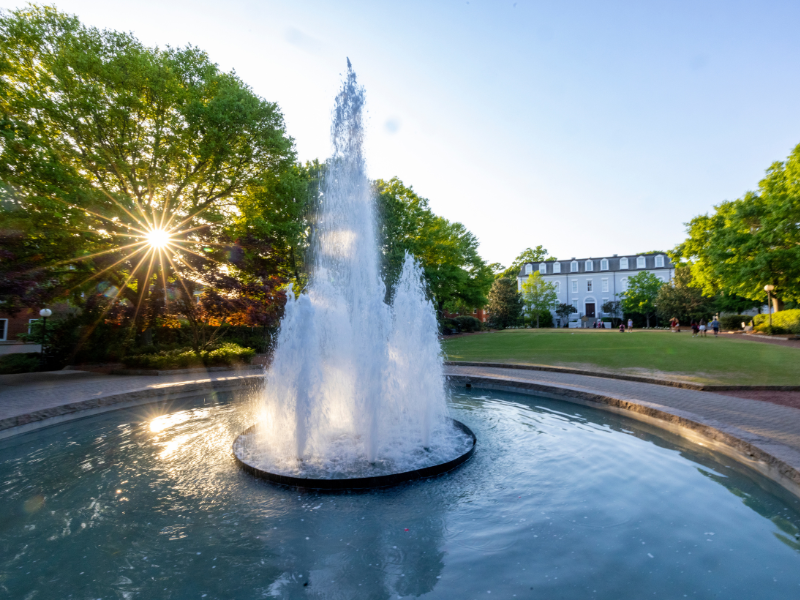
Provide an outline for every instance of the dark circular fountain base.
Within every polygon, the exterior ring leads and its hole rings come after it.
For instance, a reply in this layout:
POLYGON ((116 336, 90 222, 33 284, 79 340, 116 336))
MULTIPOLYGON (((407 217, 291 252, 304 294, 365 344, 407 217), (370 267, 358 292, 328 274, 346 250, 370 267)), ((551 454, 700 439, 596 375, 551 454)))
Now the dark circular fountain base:
POLYGON ((474 452, 477 441, 473 432, 464 424, 454 419, 450 419, 454 426, 471 438, 472 443, 468 451, 452 460, 437 465, 409 471, 369 477, 329 479, 306 478, 294 477, 265 471, 246 462, 239 457, 235 450, 237 443, 241 437, 249 434, 254 430, 255 425, 244 431, 234 442, 234 456, 238 464, 242 469, 255 476, 278 484, 301 488, 324 490, 348 490, 378 488, 388 487, 412 480, 436 477, 453 470, 468 460, 474 452))

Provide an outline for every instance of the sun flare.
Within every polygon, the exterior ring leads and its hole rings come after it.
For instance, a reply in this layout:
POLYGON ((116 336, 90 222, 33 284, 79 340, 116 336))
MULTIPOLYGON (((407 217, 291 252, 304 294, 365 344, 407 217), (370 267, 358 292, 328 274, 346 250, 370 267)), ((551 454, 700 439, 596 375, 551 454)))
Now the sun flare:
POLYGON ((147 242, 152 247, 156 249, 161 249, 167 246, 171 240, 170 233, 162 229, 151 229, 146 235, 147 242))

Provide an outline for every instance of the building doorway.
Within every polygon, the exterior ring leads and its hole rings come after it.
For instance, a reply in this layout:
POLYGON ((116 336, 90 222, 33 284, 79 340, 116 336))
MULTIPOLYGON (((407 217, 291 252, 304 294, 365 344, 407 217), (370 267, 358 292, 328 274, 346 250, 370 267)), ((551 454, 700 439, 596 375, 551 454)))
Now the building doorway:
POLYGON ((586 316, 589 317, 596 317, 595 307, 595 303, 588 303, 588 301, 585 305, 586 316))

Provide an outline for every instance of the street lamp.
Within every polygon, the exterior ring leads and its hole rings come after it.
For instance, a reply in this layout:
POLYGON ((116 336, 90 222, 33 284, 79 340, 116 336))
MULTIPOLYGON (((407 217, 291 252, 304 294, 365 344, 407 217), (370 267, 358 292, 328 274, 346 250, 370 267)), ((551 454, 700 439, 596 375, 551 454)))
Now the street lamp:
POLYGON ((769 319, 769 323, 770 329, 772 326, 772 308, 771 293, 774 289, 774 285, 769 284, 764 286, 764 290, 768 293, 768 299, 769 319))
POLYGON ((52 315, 52 311, 47 308, 43 308, 39 313, 43 320, 42 331, 41 354, 41 361, 44 366, 45 359, 46 333, 46 319, 52 315))

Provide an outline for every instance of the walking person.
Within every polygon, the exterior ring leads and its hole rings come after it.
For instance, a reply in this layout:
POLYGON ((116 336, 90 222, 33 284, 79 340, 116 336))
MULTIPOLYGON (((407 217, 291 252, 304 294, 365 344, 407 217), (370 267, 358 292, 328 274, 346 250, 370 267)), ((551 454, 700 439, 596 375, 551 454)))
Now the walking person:
POLYGON ((711 327, 712 327, 714 333, 714 337, 717 337, 719 332, 720 326, 720 324, 718 320, 716 315, 715 315, 711 323, 711 327))
POLYGON ((691 324, 691 328, 693 333, 692 337, 698 337, 699 327, 696 321, 693 320, 691 324))
POLYGON ((705 319, 701 319, 699 324, 699 328, 700 336, 702 337, 706 337, 706 330, 707 328, 705 319))
POLYGON ((633 323, 632 319, 629 318, 627 325, 628 331, 631 332, 632 332, 633 327, 633 323))

